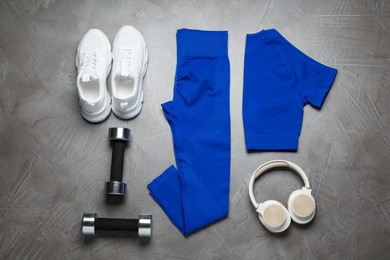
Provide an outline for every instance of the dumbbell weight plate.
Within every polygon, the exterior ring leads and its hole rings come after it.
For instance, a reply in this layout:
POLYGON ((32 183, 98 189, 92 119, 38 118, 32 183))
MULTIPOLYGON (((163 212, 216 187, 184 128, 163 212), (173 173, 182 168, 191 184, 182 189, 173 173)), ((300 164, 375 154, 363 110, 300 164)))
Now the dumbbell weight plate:
POLYGON ((130 136, 130 129, 121 127, 116 127, 112 128, 109 128, 109 133, 108 137, 109 141, 119 140, 123 140, 124 141, 129 142, 130 136))
POLYGON ((109 181, 111 182, 106 182, 106 194, 109 195, 118 195, 122 196, 126 195, 126 187, 127 189, 126 183, 124 183, 116 181, 109 181))
POLYGON ((84 213, 82 220, 82 233, 85 235, 95 235, 95 219, 97 218, 97 214, 93 213, 84 213))

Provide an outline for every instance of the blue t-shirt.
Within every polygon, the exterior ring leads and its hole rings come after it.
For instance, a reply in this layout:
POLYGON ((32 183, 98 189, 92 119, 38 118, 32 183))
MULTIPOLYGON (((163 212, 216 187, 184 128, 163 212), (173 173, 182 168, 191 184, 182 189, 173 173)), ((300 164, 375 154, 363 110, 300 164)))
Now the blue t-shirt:
POLYGON ((326 66, 312 59, 293 46, 275 29, 261 31, 255 34, 247 34, 246 43, 244 70, 243 109, 243 119, 247 151, 260 150, 297 150, 299 137, 302 125, 304 106, 309 103, 315 108, 320 109, 328 92, 333 84, 337 71, 336 69, 326 66))

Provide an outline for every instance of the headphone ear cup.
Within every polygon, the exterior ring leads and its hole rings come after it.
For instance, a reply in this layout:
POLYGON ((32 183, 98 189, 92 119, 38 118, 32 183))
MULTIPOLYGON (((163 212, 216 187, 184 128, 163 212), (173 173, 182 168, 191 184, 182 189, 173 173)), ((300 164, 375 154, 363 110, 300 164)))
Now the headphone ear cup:
POLYGON ((288 200, 288 210, 290 215, 294 222, 301 224, 305 224, 309 222, 314 218, 316 206, 315 201, 311 193, 311 189, 303 187, 301 190, 297 190, 293 192, 290 196, 288 200))
POLYGON ((287 209, 279 202, 274 200, 268 200, 267 202, 261 203, 257 209, 258 215, 259 213, 259 218, 261 222, 270 232, 277 233, 285 231, 289 226, 291 222, 291 218, 289 213, 287 209))

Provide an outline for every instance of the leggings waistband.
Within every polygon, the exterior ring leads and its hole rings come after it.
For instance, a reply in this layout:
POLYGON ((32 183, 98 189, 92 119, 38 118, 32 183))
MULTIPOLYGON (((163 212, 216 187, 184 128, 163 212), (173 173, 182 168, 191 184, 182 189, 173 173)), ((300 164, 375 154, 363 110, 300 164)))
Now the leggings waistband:
POLYGON ((181 29, 177 31, 177 57, 192 56, 228 56, 228 35, 227 31, 208 31, 185 29, 181 29))

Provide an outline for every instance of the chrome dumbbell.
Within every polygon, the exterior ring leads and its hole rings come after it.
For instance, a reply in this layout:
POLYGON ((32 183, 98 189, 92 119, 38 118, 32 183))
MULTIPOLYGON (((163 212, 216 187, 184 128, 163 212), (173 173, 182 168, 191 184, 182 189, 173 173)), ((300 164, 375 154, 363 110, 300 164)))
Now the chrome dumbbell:
POLYGON ((121 127, 116 127, 112 128, 109 128, 108 138, 112 145, 112 155, 111 168, 110 181, 106 183, 106 195, 117 195, 122 196, 126 195, 126 183, 122 182, 123 177, 123 173, 124 153, 126 145, 129 141, 130 135, 130 129, 121 127))
POLYGON ((82 233, 85 235, 93 236, 97 233, 95 232, 101 230, 109 231, 127 231, 138 232, 139 237, 147 238, 151 237, 152 233, 152 215, 144 214, 139 215, 139 219, 131 219, 109 218, 98 218, 96 213, 84 213, 82 220, 82 233))

